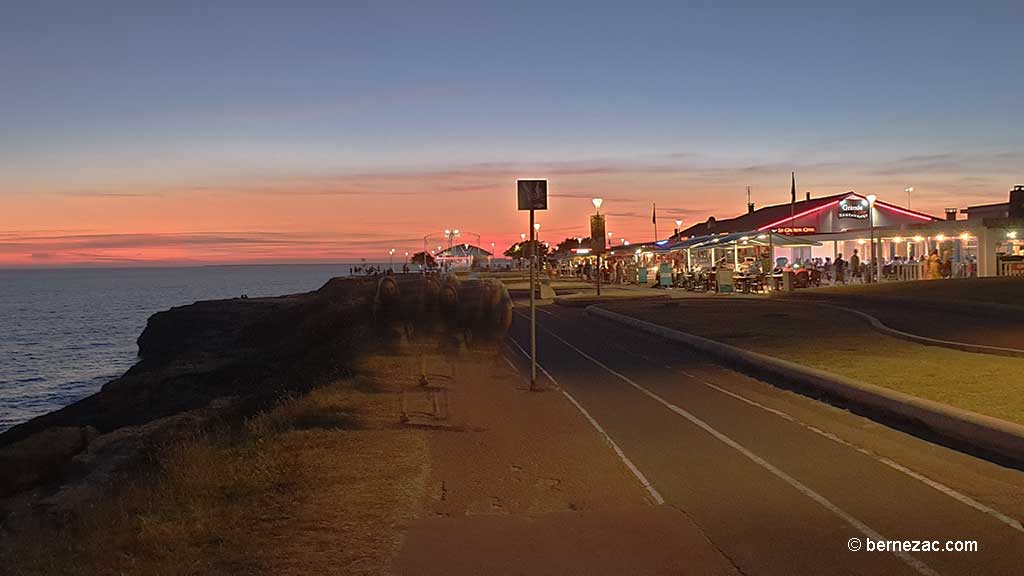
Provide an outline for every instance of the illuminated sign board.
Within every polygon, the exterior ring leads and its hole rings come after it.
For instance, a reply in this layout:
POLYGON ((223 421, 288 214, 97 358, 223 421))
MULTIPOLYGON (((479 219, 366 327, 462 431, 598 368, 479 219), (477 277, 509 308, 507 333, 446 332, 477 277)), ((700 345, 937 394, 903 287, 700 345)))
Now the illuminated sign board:
POLYGON ((772 229, 772 232, 785 235, 792 235, 813 234, 817 233, 817 228, 814 226, 795 226, 791 227, 780 227, 772 229))
POLYGON ((868 219, 868 203, 867 199, 852 197, 848 197, 839 202, 838 218, 868 219))

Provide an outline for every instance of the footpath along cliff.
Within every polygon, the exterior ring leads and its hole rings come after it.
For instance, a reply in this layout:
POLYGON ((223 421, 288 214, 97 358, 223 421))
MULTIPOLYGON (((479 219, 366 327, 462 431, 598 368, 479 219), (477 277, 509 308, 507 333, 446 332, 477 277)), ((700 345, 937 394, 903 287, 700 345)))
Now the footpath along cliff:
POLYGON ((505 288, 497 281, 458 281, 453 277, 391 276, 379 278, 335 278, 315 292, 270 298, 204 301, 154 314, 138 339, 140 361, 122 376, 106 384, 99 392, 64 408, 11 428, 0 436, 0 521, 12 508, 11 502, 42 501, 60 508, 63 499, 80 499, 82 485, 93 491, 114 479, 118 471, 143 460, 149 448, 214 421, 228 425, 258 412, 288 396, 303 393, 319 385, 351 375, 360 351, 391 347, 419 332, 449 331, 471 338, 502 334, 511 321, 511 302, 505 288))

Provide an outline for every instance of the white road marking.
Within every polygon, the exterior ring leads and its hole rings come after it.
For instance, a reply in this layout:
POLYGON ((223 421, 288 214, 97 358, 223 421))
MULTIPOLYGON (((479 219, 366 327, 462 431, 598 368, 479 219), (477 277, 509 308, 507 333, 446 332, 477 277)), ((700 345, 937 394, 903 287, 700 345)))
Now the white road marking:
POLYGON ((915 479, 940 492, 972 508, 989 515, 1017 531, 1024 532, 1024 527, 1019 521, 945 485, 912 470, 884 456, 875 453, 845 440, 830 432, 820 429, 813 425, 804 422, 784 412, 771 408, 722 388, 710 382, 681 371, 685 374, 718 391, 795 423, 808 430, 850 448, 910 477, 915 479))
MULTIPOLYGON (((744 447, 691 413, 670 402, 577 348, 556 334, 541 326, 543 330, 585 358, 627 383, 640 392, 664 406, 671 411, 684 418, 782 480, 802 494, 813 500, 851 525, 865 536, 874 540, 887 540, 882 535, 840 508, 823 496, 744 447)), ((937 572, 918 559, 902 551, 893 553, 923 576, 938 576, 937 572)))
MULTIPOLYGON (((888 458, 845 440, 834 434, 802 421, 785 412, 767 406, 714 384, 683 369, 665 365, 666 369, 677 371, 693 379, 710 388, 796 424, 810 431, 865 455, 926 485, 974 509, 991 516, 999 521, 1020 532, 1024 532, 1024 526, 1016 519, 990 507, 950 487, 931 479, 888 458)), ((650 357, 616 345, 614 346, 618 349, 648 361, 654 361, 650 357)))
MULTIPOLYGON (((621 448, 583 406, 564 388, 538 362, 538 368, 570 402, 574 405, 618 456, 623 463, 637 479, 646 490, 657 505, 661 505, 665 503, 664 499, 645 476, 626 455, 621 448)), ((528 360, 530 355, 512 338, 508 338, 528 360)), ((510 362, 506 356, 506 361, 510 362)))

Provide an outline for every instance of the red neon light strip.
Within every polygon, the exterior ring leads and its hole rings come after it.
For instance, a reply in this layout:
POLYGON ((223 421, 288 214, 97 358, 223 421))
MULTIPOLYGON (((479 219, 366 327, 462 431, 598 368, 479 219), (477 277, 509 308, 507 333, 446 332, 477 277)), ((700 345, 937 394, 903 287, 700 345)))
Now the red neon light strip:
POLYGON ((885 208, 895 212, 916 218, 921 220, 930 221, 936 221, 938 219, 922 214, 913 212, 877 201, 875 203, 877 206, 885 208))
POLYGON ((837 204, 842 200, 836 200, 836 201, 805 211, 799 214, 784 218, 776 222, 758 228, 757 231, 763 231, 774 227, 785 222, 797 219, 832 206, 837 204))

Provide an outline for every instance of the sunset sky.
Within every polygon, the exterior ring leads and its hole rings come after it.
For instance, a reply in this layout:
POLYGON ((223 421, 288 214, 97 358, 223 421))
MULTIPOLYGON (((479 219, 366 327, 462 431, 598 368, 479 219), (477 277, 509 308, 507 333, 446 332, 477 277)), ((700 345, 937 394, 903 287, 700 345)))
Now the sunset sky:
POLYGON ((944 207, 1003 201, 1012 185, 1024 183, 1024 2, 552 2, 468 2, 47 1, 7 3, 0 23, 0 267, 312 261, 387 260, 387 248, 413 252, 425 236, 455 226, 503 249, 526 229, 526 215, 515 211, 515 178, 549 178, 550 210, 540 216, 542 240, 585 235, 591 196, 603 196, 611 232, 634 241, 652 240, 651 203, 657 202, 662 237, 679 217, 688 224, 744 211, 748 184, 758 205, 789 201, 790 171, 796 171, 799 194, 826 195, 851 189, 905 206, 904 187, 914 185, 913 209, 940 214, 944 207))

